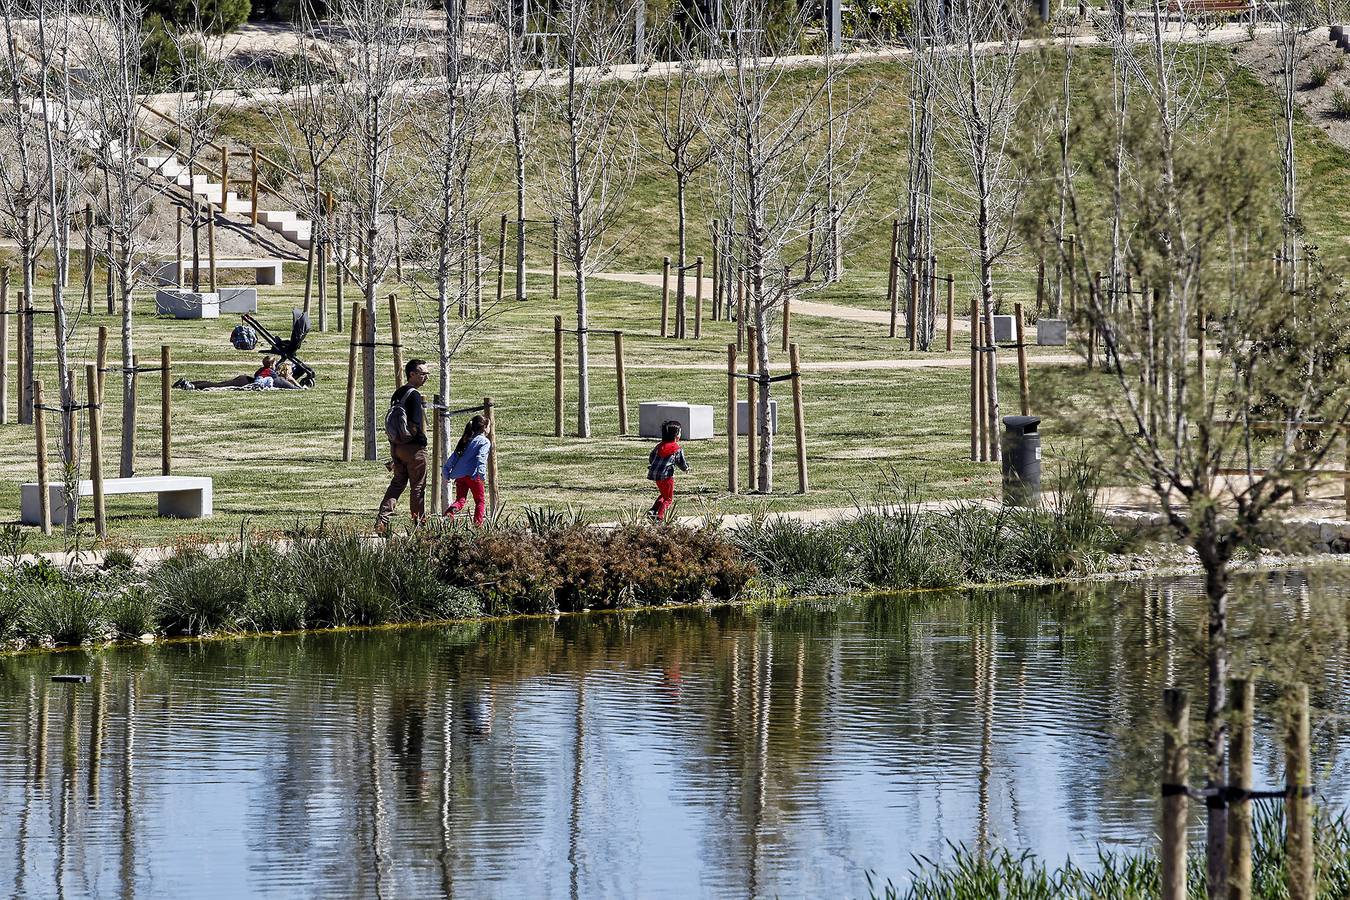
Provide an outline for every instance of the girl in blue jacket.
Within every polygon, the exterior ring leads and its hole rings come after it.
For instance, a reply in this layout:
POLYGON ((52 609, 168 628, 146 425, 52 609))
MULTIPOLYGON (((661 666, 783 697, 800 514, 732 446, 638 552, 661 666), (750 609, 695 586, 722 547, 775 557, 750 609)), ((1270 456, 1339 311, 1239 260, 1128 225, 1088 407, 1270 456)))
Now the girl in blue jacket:
POLYGON ((464 507, 467 497, 471 493, 474 500, 474 525, 483 525, 486 513, 485 490, 484 482, 491 445, 487 433, 487 423, 483 416, 476 415, 468 423, 453 452, 444 464, 442 473, 445 482, 454 482, 454 500, 446 507, 445 516, 452 518, 464 507))

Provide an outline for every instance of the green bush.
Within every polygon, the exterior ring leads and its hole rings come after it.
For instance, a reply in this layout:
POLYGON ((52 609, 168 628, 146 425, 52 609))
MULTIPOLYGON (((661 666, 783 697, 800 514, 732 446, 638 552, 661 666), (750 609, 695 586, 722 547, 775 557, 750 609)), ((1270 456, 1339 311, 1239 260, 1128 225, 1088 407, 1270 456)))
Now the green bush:
POLYGON ((1305 87, 1307 89, 1316 89, 1324 86, 1329 82, 1331 72, 1330 68, 1324 65, 1318 64, 1311 68, 1305 87))
POLYGON ((107 612, 109 623, 118 637, 132 639, 155 632, 159 617, 158 603, 154 594, 143 586, 133 586, 124 590, 113 592, 109 598, 107 612))
POLYGON ((150 576, 147 586, 157 599, 160 630, 171 635, 197 635, 241 630, 241 617, 249 602, 249 588, 239 555, 231 554, 216 560, 198 550, 190 550, 173 556, 160 565, 150 576))
POLYGON ((555 595, 558 575, 545 556, 542 543, 528 531, 512 528, 494 528, 482 532, 462 548, 459 566, 453 573, 445 573, 462 586, 475 588, 484 598, 488 614, 497 615, 515 613, 546 613, 558 611, 555 595))
POLYGON ((1342 90, 1335 90, 1331 97, 1331 115, 1336 118, 1341 119, 1350 119, 1350 100, 1342 90))
POLYGON ((859 584, 857 568, 853 565, 849 528, 835 524, 809 525, 799 521, 776 516, 752 522, 736 532, 736 540, 741 549, 767 577, 786 586, 794 594, 808 593, 821 594, 846 592, 859 584))
POLYGON ((108 637, 112 631, 108 615, 109 599, 107 587, 94 579, 70 578, 55 584, 32 581, 21 583, 19 593, 23 607, 21 629, 30 640, 53 643, 59 645, 71 645, 108 637))
POLYGON ((147 23, 156 18, 161 22, 218 35, 232 31, 248 19, 251 9, 250 0, 150 0, 146 7, 147 23))

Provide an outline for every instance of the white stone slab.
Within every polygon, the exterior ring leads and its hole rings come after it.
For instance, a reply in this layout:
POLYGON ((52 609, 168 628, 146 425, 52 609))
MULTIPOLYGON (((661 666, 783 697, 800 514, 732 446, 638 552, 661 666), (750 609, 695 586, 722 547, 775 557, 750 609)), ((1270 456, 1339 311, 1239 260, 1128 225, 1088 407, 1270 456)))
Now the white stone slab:
MULTIPOLYGON (((748 435, 747 409, 748 400, 739 400, 737 404, 737 435, 748 435)), ((778 434, 778 400, 770 398, 770 417, 771 433, 778 434)))
MULTIPOLYGON (((215 265, 217 271, 225 269, 253 269, 255 274, 255 285, 278 285, 283 283, 283 261, 274 259, 217 259, 215 265)), ((156 264, 154 268, 156 277, 160 284, 167 285, 188 282, 194 269, 191 258, 184 258, 180 272, 177 260, 170 260, 156 264)), ((209 261, 204 258, 199 261, 204 276, 210 265, 209 261)))
POLYGON ((686 402, 670 401, 651 401, 639 403, 639 433, 641 437, 659 439, 661 435, 661 428, 665 421, 677 421, 682 424, 682 440, 705 440, 713 438, 713 407, 709 405, 690 404, 686 402))
POLYGON ((1067 346, 1068 326, 1067 320, 1042 318, 1037 321, 1037 344, 1043 346, 1067 346))
POLYGON ((257 312, 257 287, 221 287, 218 291, 220 299, 219 310, 223 313, 237 314, 257 312))
POLYGON ((217 293, 194 292, 189 290, 161 289, 156 291, 156 311, 158 315, 169 316, 180 319, 213 319, 220 317, 220 299, 217 293))
MULTIPOLYGON (((183 518, 205 518, 213 515, 213 479, 205 476, 144 476, 140 477, 105 479, 104 484, 104 496, 154 493, 158 495, 158 515, 162 517, 183 518)), ((39 488, 37 483, 21 484, 21 522, 27 525, 40 525, 39 488)), ((60 484, 48 484, 48 490, 52 524, 63 524, 66 520, 63 492, 64 486, 60 484)), ((93 497, 92 480, 80 480, 78 490, 79 497, 93 497)))
POLYGON ((1014 317, 1009 315, 993 315, 993 331, 995 343, 1012 343, 1015 339, 1015 326, 1014 317))

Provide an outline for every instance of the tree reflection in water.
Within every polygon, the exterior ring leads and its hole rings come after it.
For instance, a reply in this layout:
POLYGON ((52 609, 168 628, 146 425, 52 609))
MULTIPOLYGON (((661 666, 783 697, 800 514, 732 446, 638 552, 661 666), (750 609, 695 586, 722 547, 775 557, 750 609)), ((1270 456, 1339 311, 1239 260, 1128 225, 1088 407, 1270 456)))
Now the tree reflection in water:
MULTIPOLYGON (((914 853, 941 856, 949 840, 984 851, 1001 845, 1092 864, 1097 845, 1138 849, 1154 834, 1159 693, 1166 684, 1202 687, 1203 609, 1190 582, 1160 582, 843 600, 743 609, 698 609, 107 649, 0 658, 0 802, 16 814, 0 818, 0 892, 19 897, 236 894, 417 896, 646 894, 723 895, 865 893, 864 870, 900 879, 914 853), (52 672, 94 673, 91 685, 52 684, 52 672)), ((1316 744, 1324 800, 1343 809, 1347 801, 1347 585, 1331 576, 1278 573, 1247 578, 1237 632, 1244 640, 1238 668, 1314 684, 1316 744)), ((1278 740, 1268 719, 1258 729, 1256 780, 1267 785, 1280 778, 1278 740)))

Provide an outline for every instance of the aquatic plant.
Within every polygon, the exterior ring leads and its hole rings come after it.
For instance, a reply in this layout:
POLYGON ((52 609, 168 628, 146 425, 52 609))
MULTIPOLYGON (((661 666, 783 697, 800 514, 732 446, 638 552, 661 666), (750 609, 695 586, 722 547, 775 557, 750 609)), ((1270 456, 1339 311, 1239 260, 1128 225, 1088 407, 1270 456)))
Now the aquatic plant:
POLYGON ((110 629, 108 613, 108 594, 106 588, 93 578, 71 578, 52 583, 45 581, 20 581, 16 592, 23 606, 21 630, 31 639, 59 644, 77 644, 106 636, 110 629))

